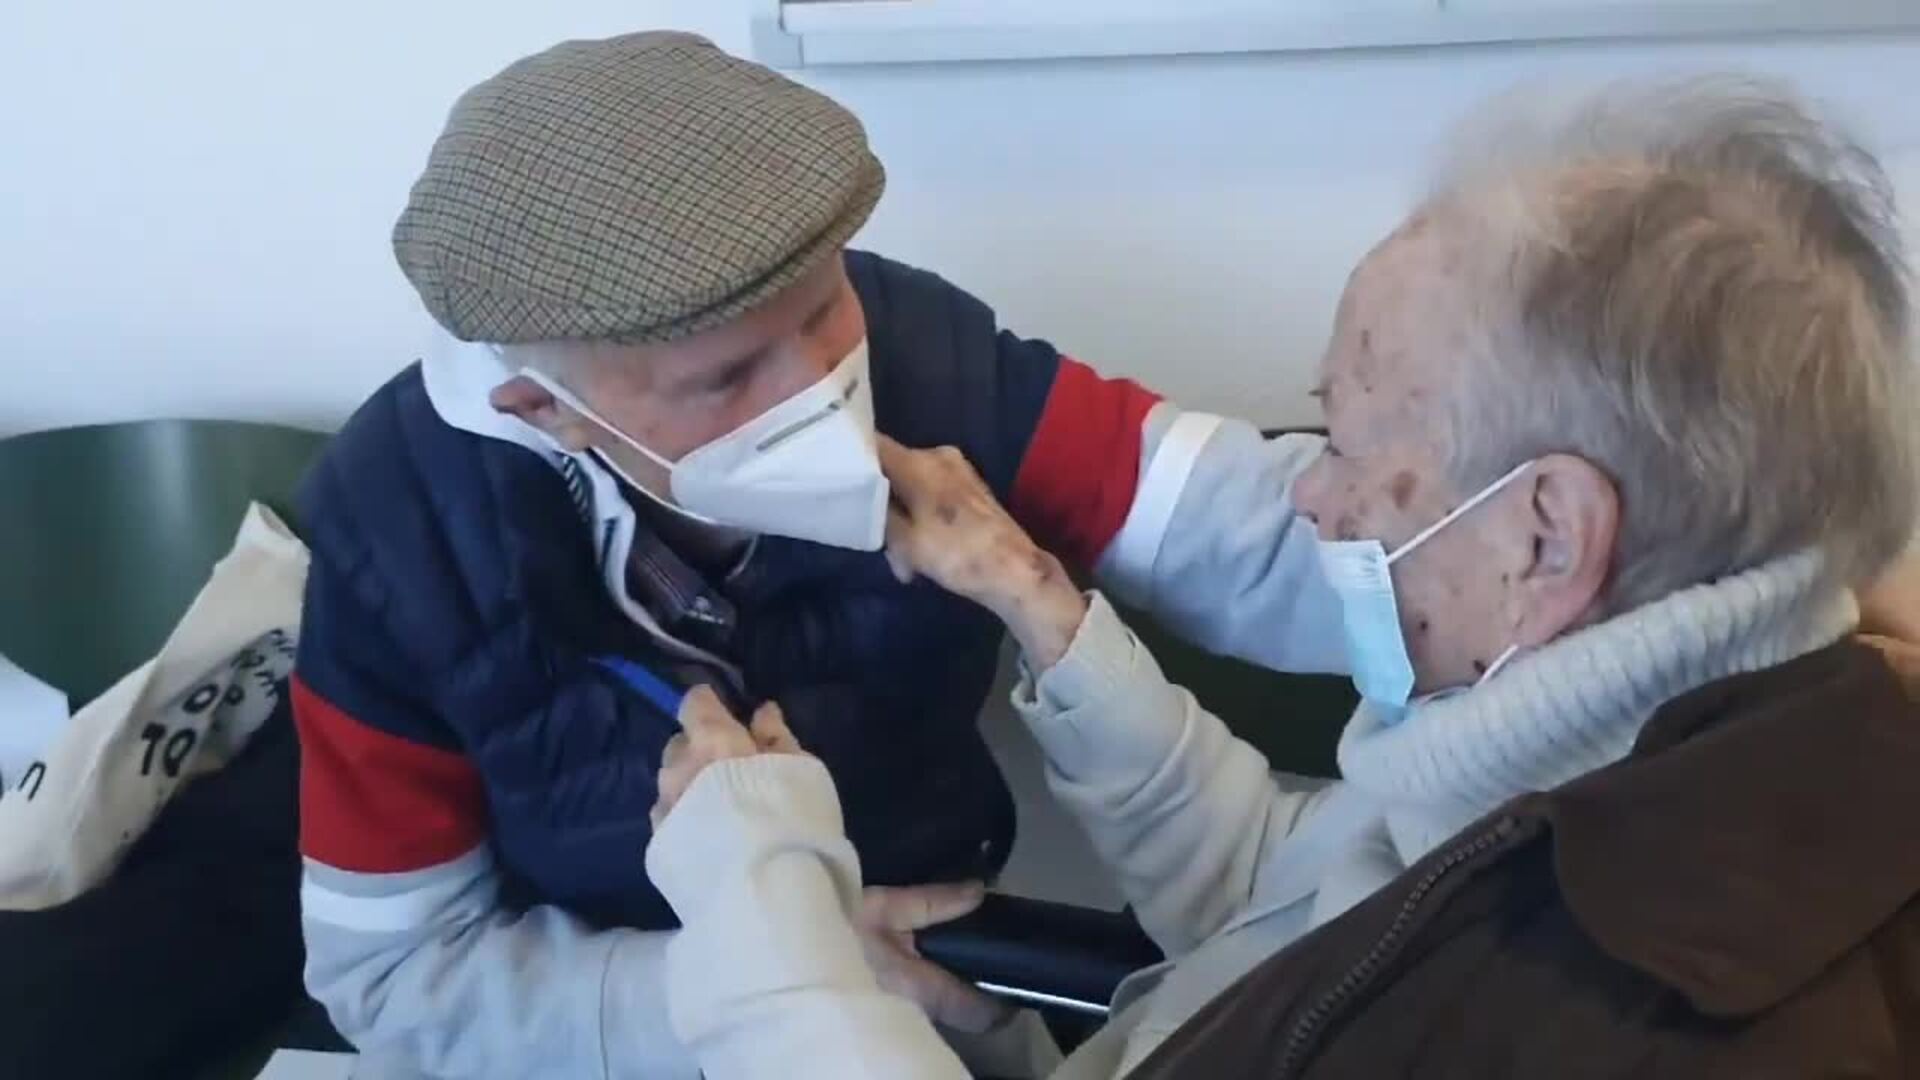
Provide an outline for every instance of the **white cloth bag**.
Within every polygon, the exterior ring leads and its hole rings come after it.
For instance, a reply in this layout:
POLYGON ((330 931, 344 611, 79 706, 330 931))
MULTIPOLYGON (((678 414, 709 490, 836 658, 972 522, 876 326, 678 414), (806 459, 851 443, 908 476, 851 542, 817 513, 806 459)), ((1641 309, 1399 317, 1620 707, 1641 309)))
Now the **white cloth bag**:
POLYGON ((254 503, 245 516, 234 544, 157 655, 68 720, 34 765, 0 794, 0 910, 38 910, 64 903, 104 880, 178 789, 196 776, 221 768, 236 755, 274 710, 281 680, 291 671, 308 558, 304 545, 267 508, 254 503))

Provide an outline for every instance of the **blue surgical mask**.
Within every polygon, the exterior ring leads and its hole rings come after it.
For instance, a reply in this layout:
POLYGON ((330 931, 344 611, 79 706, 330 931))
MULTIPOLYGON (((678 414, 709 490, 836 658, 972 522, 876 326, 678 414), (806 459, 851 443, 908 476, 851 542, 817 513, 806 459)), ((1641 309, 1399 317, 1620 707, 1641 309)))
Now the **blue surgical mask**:
MULTIPOLYGON (((1522 474, 1534 463, 1530 460, 1510 471, 1390 554, 1379 540, 1318 541, 1318 551, 1324 574, 1340 600, 1352 678, 1363 699, 1387 710, 1400 711, 1408 706, 1416 679, 1401 622, 1390 568, 1445 528, 1489 499, 1522 474)), ((1510 660, 1518 649, 1510 646, 1480 678, 1482 683, 1510 660)))

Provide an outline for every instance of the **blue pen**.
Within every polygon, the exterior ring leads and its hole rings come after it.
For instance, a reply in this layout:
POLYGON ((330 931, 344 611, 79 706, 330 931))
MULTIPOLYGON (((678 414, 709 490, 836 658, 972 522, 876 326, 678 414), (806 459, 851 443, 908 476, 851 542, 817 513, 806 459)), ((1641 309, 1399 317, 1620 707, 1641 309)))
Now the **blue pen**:
POLYGON ((592 662, 618 677, 623 683, 670 716, 678 717, 684 694, 652 671, 627 658, 615 656, 592 657, 592 662))

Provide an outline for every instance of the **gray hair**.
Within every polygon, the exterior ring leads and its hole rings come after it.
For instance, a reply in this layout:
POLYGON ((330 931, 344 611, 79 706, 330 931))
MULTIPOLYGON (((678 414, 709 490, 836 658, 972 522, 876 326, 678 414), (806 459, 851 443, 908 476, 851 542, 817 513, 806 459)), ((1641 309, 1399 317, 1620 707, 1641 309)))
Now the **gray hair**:
POLYGON ((1482 358, 1462 380, 1449 417, 1454 481, 1472 491, 1522 460, 1553 452, 1576 454, 1608 472, 1622 495, 1621 529, 1606 606, 1616 614, 1695 582, 1709 581, 1803 549, 1818 549, 1834 578, 1855 585, 1874 577, 1911 541, 1920 512, 1920 452, 1909 286, 1890 185, 1875 158, 1783 88, 1750 79, 1719 79, 1614 88, 1566 110, 1502 111, 1459 144, 1462 165, 1448 170, 1431 206, 1468 214, 1497 241, 1481 251, 1497 286, 1480 318, 1482 358))

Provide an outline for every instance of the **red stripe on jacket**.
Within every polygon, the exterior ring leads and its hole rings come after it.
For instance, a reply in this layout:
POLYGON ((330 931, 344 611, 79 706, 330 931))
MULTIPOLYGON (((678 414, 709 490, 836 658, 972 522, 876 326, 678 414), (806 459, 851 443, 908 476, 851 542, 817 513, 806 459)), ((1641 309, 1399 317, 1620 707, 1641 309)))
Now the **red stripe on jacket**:
POLYGON ((300 843, 302 854, 333 867, 358 873, 393 873, 423 869, 449 861, 475 848, 486 836, 485 802, 479 775, 470 762, 458 753, 410 742, 363 724, 322 697, 297 676, 292 681, 292 708, 301 744, 300 843))
POLYGON ((1017 474, 1009 504, 1012 513, 1039 543, 1078 571, 1090 570, 1123 526, 1132 507, 1138 484, 1144 420, 1160 397, 1129 380, 1103 379, 1083 363, 1063 357, 1036 429, 1017 474))

